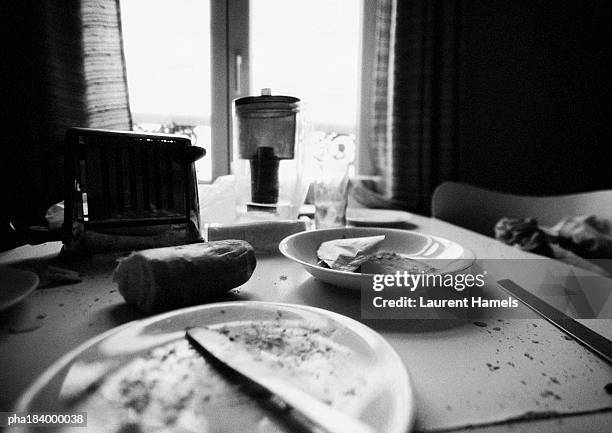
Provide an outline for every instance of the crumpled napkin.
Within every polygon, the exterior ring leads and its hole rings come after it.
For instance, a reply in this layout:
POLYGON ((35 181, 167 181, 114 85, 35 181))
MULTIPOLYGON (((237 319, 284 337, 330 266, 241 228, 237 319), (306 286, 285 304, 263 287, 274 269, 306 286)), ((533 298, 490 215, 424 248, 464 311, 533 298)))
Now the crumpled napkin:
POLYGON ((540 228, 536 220, 532 218, 521 219, 513 218, 503 218, 495 225, 495 238, 511 246, 517 246, 522 250, 550 257, 555 257, 549 244, 545 233, 540 228))
POLYGON ((57 230, 61 229, 64 222, 64 200, 51 206, 47 211, 45 217, 49 227, 52 230, 57 230))
POLYGON ((605 276, 612 276, 609 271, 586 259, 612 259, 612 221, 592 215, 566 217, 552 227, 539 226, 536 219, 530 218, 523 219, 511 218, 503 218, 495 225, 495 238, 507 244, 518 247, 522 250, 562 260, 572 265, 587 269, 605 276))
POLYGON ((572 251, 581 256, 586 258, 603 259, 608 259, 612 258, 612 220, 610 220, 592 215, 585 215, 583 216, 567 217, 563 219, 549 230, 548 233, 557 237, 559 244, 563 247, 572 251))
POLYGON ((330 267, 331 269, 351 272, 355 271, 358 267, 373 256, 377 252, 381 242, 385 239, 384 235, 366 237, 337 239, 322 243, 317 251, 317 257, 330 267))

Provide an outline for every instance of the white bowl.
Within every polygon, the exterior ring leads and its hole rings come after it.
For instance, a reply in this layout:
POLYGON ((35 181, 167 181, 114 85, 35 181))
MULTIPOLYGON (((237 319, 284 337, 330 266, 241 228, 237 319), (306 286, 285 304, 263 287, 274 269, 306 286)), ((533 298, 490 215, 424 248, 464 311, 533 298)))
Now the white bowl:
POLYGON ((392 252, 413 258, 437 268, 439 273, 445 274, 464 271, 472 266, 475 260, 475 255, 471 250, 453 241, 446 239, 405 230, 385 228, 347 228, 324 229, 302 232, 289 236, 281 241, 279 248, 281 253, 288 258, 302 265, 314 277, 324 282, 347 289, 360 290, 361 284, 366 278, 368 282, 372 275, 366 274, 334 270, 318 265, 317 251, 322 242, 337 239, 385 235, 385 239, 381 244, 379 250, 392 252))

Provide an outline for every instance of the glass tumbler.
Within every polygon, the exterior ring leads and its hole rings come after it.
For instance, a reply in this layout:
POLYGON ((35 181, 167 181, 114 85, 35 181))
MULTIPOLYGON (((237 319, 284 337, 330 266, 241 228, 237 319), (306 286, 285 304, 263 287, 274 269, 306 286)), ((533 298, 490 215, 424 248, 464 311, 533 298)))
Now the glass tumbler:
POLYGON ((314 189, 315 219, 315 225, 316 229, 325 228, 346 227, 346 211, 348 202, 349 180, 349 167, 352 162, 354 151, 354 144, 351 138, 345 135, 332 135, 323 140, 320 152, 315 157, 318 161, 319 170, 313 185, 314 189))

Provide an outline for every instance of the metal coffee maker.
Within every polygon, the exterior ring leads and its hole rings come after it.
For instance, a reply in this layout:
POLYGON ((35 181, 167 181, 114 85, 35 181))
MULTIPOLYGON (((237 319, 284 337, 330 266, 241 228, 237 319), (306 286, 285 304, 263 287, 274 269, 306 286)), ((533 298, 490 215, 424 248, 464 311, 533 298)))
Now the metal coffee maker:
POLYGON ((300 99, 290 96, 272 95, 270 89, 263 89, 260 96, 249 96, 234 100, 233 123, 234 158, 232 168, 238 184, 239 203, 238 215, 248 219, 267 219, 271 218, 295 219, 305 196, 302 174, 303 158, 301 132, 300 99))

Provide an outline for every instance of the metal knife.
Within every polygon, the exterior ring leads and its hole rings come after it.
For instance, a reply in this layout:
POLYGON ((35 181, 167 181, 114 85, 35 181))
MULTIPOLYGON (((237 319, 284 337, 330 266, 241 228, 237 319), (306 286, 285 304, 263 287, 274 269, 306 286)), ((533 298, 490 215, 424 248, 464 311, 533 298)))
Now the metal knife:
POLYGON ((612 364, 612 342, 608 339, 578 322, 518 285, 509 279, 497 281, 499 285, 510 294, 514 296, 524 304, 564 332, 572 337, 608 362, 612 364))
POLYGON ((264 390, 278 398, 313 424, 321 428, 328 433, 375 433, 374 429, 357 419, 337 410, 280 378, 275 376, 273 371, 261 366, 261 362, 257 362, 252 355, 238 342, 231 341, 228 336, 206 328, 193 328, 186 331, 187 339, 206 356, 215 363, 220 363, 223 370, 236 375, 241 379, 264 390))

